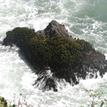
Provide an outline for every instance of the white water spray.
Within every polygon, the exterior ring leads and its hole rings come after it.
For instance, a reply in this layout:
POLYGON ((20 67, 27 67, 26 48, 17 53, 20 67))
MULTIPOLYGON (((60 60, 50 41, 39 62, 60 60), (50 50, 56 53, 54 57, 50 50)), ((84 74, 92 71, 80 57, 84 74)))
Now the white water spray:
MULTIPOLYGON (((103 16, 106 20, 107 19, 104 13, 102 17, 95 17, 94 14, 97 16, 97 10, 101 11, 104 10, 103 7, 96 8, 104 3, 105 8, 107 7, 105 1, 107 0, 103 0, 99 4, 100 0, 95 0, 94 5, 96 6, 92 6, 92 0, 56 0, 58 1, 52 0, 0 0, 0 41, 2 41, 7 31, 19 26, 23 27, 24 26, 28 27, 33 28, 37 31, 37 30, 44 29, 49 22, 53 19, 55 19, 60 22, 65 24, 74 35, 80 38, 82 38, 91 42, 96 49, 104 53, 107 53, 107 22, 103 20, 103 16), (94 8, 96 9, 95 14, 94 12, 94 8), (103 8, 101 9, 98 8, 103 8)), ((38 107, 92 107, 92 105, 96 107, 106 107, 107 105, 107 91, 106 93, 107 87, 107 75, 106 75, 102 78, 82 80, 81 79, 80 84, 73 87, 69 84, 62 80, 61 81, 57 83, 59 91, 56 93, 52 91, 49 91, 43 92, 36 87, 32 85, 37 77, 31 70, 23 60, 19 57, 18 50, 15 46, 14 48, 6 47, 0 45, 0 96, 1 96, 5 97, 8 101, 14 103, 18 105, 18 102, 20 98, 23 104, 23 99, 29 106, 38 107)))

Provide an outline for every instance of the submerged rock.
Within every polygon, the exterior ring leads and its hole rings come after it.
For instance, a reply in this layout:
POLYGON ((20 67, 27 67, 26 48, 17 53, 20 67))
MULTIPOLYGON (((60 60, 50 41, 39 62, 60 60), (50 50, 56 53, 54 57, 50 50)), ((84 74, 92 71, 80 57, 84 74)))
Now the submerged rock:
POLYGON ((26 28, 21 28, 19 27, 7 32, 6 35, 7 35, 3 42, 3 45, 8 45, 12 46, 15 45, 20 48, 20 53, 23 57, 29 64, 29 65, 35 69, 33 69, 36 74, 41 75, 41 74, 44 76, 41 76, 36 80, 39 81, 43 78, 46 73, 46 67, 49 67, 51 72, 53 73, 52 78, 47 78, 44 88, 47 88, 47 86, 50 90, 53 86, 54 92, 56 89, 56 84, 54 78, 60 79, 64 79, 68 82, 70 83, 77 84, 79 83, 79 78, 81 78, 85 79, 88 75, 91 77, 98 77, 98 71, 100 75, 103 76, 103 75, 107 70, 107 61, 105 60, 105 56, 99 52, 96 51, 92 46, 92 45, 84 40, 76 39, 72 38, 71 34, 70 36, 64 25, 60 24, 57 22, 53 20, 54 21, 50 22, 48 26, 44 30, 36 32, 32 29, 26 28))

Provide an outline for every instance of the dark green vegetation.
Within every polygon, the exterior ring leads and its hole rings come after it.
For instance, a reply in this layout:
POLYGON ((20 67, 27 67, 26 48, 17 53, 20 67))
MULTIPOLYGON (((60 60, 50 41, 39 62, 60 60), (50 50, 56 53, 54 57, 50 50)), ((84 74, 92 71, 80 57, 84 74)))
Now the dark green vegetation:
MULTIPOLYGON (((3 44, 12 46, 13 44, 20 48, 20 52, 23 57, 24 55, 24 59, 34 68, 34 72, 39 75, 39 74, 44 73, 45 75, 46 71, 46 67, 50 67, 50 69, 53 74, 53 78, 64 79, 68 82, 71 83, 71 81, 75 84, 77 84, 79 82, 77 78, 81 78, 85 79, 86 77, 90 72, 91 75, 89 76, 93 77, 95 74, 97 78, 97 71, 99 71, 101 76, 106 72, 107 65, 104 55, 96 51, 95 50, 90 43, 87 42, 83 40, 77 39, 73 39, 70 35, 69 37, 67 31, 64 26, 65 25, 62 25, 56 22, 57 21, 52 21, 45 30, 36 32, 32 29, 26 28, 15 28, 14 30, 10 31, 7 32, 7 37, 4 39, 3 44)), ((49 79, 53 81, 47 85, 52 84, 54 84, 52 82, 54 82, 54 79, 49 79)))
POLYGON ((8 105, 6 100, 2 97, 0 97, 0 107, 15 107, 15 105, 8 105))

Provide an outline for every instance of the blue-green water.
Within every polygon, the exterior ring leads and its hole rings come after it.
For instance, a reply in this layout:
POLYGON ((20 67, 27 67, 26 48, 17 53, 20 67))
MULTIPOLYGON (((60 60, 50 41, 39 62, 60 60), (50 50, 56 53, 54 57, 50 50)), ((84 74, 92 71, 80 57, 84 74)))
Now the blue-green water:
MULTIPOLYGON (((50 21, 54 19, 64 24, 73 37, 78 37, 84 39, 88 41, 99 51, 105 54, 107 54, 107 16, 106 12, 107 8, 107 1, 105 0, 0 0, 0 40, 2 41, 5 36, 6 31, 10 30, 18 26, 26 26, 32 28, 34 28, 36 31, 45 28, 50 21)), ((49 92, 43 92, 36 87, 33 87, 32 84, 36 77, 37 76, 33 74, 29 68, 20 58, 17 51, 18 49, 15 47, 11 49, 11 48, 0 45, 0 95, 6 97, 10 103, 11 102, 18 103, 19 98, 23 96, 24 97, 20 99, 25 99, 27 103, 34 107, 107 107, 107 76, 106 74, 103 78, 93 79, 81 80, 79 85, 73 87, 63 81, 59 83, 58 82, 59 92, 55 93, 51 91, 49 92), (21 92, 22 96, 20 94, 21 92)), ((24 106, 22 107, 26 107, 28 106, 24 106)), ((23 102, 25 101, 20 100, 23 102)))

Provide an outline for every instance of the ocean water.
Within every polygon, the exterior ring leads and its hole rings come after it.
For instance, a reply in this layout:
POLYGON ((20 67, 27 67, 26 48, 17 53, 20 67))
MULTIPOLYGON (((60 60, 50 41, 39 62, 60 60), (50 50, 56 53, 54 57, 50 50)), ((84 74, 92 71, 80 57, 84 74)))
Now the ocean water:
MULTIPOLYGON (((24 26, 35 29, 35 31, 45 28, 52 19, 56 20, 59 22, 64 24, 68 30, 74 37, 84 39, 90 42, 96 49, 97 50, 101 52, 107 56, 107 16, 106 12, 107 8, 107 1, 105 0, 0 0, 0 41, 2 41, 6 36, 6 31, 11 30, 16 27, 24 27, 24 26)), ((32 86, 32 85, 37 77, 27 65, 19 56, 17 47, 13 47, 13 48, 0 45, 0 96, 4 96, 8 101, 10 103, 15 103, 17 106, 19 102, 20 103, 24 105, 21 107, 107 107, 107 74, 105 74, 103 78, 98 77, 97 79, 91 79, 81 80, 79 84, 75 86, 71 86, 71 85, 62 80, 58 85, 59 91, 57 92, 50 91, 46 92, 44 92, 37 87, 32 86)))

